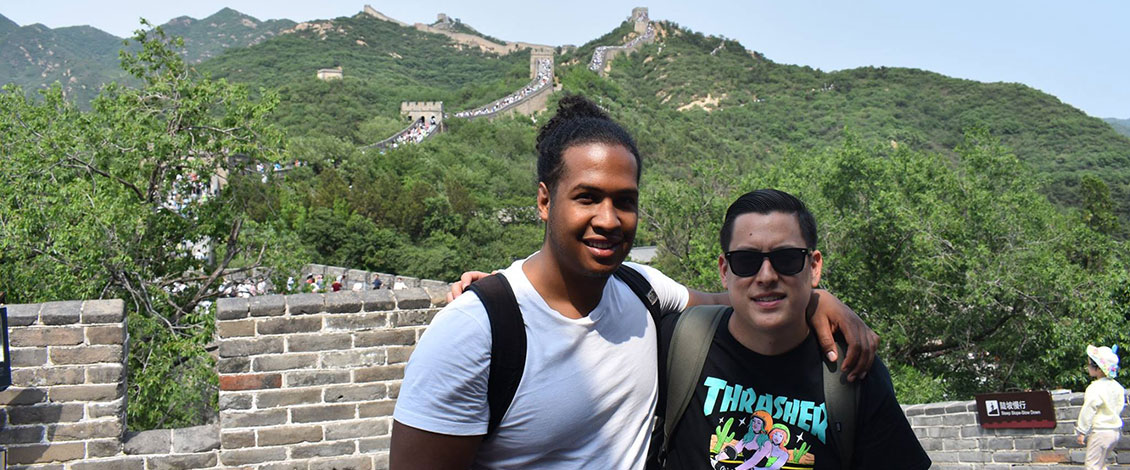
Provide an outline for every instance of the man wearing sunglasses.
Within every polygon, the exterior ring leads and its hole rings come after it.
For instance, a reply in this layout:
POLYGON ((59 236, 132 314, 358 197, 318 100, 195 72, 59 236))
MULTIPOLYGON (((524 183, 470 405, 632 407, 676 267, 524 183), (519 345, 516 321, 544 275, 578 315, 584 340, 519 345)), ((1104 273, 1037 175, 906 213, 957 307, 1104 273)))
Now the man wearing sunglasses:
MULTIPOLYGON (((665 467, 685 469, 723 469, 928 469, 931 464, 898 405, 887 368, 877 359, 859 386, 851 461, 843 462, 830 428, 823 387, 821 351, 806 318, 806 306, 820 279, 823 259, 816 247, 817 233, 814 217, 800 200, 782 191, 764 189, 744 194, 729 207, 720 234, 721 254, 718 258, 719 271, 733 309, 724 312, 686 410, 674 428, 665 467)), ((670 339, 677 319, 668 316, 661 327, 665 341, 670 339)))

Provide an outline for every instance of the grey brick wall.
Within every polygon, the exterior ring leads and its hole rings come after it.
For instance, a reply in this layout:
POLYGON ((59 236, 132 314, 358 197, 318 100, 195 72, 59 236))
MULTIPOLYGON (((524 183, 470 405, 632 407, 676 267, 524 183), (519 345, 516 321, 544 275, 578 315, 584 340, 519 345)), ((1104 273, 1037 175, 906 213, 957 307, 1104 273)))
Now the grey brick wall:
MULTIPOLYGON (((328 468, 366 470, 386 468, 392 412, 407 359, 418 339, 444 301, 447 286, 435 282, 426 288, 417 287, 401 290, 381 290, 224 299, 217 303, 220 389, 220 436, 219 465, 224 468, 272 469, 277 468, 314 469, 328 468)), ((361 279, 371 274, 314 266, 312 271, 361 279)))

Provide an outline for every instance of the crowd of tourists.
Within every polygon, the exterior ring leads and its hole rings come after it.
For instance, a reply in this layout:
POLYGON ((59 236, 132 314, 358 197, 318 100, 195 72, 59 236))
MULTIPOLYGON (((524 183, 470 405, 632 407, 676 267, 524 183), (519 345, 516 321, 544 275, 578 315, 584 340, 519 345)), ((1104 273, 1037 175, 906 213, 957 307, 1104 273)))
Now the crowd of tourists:
POLYGON ((603 67, 607 51, 615 49, 629 49, 644 41, 649 41, 654 37, 655 33, 653 26, 649 23, 644 33, 622 45, 612 46, 598 46, 594 52, 590 64, 589 69, 593 71, 598 71, 603 67))
POLYGON ((470 110, 462 111, 455 113, 455 117, 465 118, 474 117, 496 113, 522 100, 549 85, 552 80, 552 59, 538 59, 537 64, 537 72, 535 77, 531 82, 521 89, 503 98, 482 107, 470 110))

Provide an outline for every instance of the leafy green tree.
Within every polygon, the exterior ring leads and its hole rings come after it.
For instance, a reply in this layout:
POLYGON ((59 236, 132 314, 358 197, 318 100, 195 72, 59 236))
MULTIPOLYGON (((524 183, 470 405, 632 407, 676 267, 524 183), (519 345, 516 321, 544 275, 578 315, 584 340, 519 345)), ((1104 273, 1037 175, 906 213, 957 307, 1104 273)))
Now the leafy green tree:
POLYGON ((249 235, 241 202, 222 186, 226 178, 241 170, 239 162, 271 160, 282 140, 265 122, 275 99, 251 100, 245 88, 200 77, 187 68, 176 49, 182 43, 157 29, 137 31, 135 52, 122 52, 122 68, 142 83, 139 89, 110 85, 93 101, 90 112, 82 112, 64 100, 59 87, 46 91, 42 102, 29 101, 18 88, 4 88, 0 101, 0 223, 0 280, 13 302, 114 297, 126 298, 130 336, 128 417, 132 430, 199 423, 215 410, 216 378, 205 346, 212 338, 214 323, 209 303, 219 295, 223 278, 235 272, 249 272, 261 264, 270 234, 249 235))

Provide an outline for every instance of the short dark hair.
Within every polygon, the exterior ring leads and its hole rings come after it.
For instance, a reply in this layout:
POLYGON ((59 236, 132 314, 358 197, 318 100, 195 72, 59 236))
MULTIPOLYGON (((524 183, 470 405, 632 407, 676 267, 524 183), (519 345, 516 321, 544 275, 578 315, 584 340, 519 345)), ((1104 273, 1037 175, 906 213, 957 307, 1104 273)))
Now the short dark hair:
POLYGON ((729 251, 733 233, 734 220, 742 214, 751 213, 767 214, 773 212, 780 212, 795 215, 798 221, 799 227, 808 249, 815 249, 817 242, 817 230, 815 218, 809 211, 803 202, 791 194, 774 189, 759 189, 742 195, 728 207, 720 233, 720 245, 723 252, 729 251))
POLYGON ((612 119, 594 103, 581 95, 567 95, 559 101, 557 113, 539 130, 536 147, 538 152, 537 171, 538 181, 546 184, 547 189, 554 190, 564 167, 562 155, 570 146, 592 143, 619 144, 628 149, 635 158, 637 164, 636 181, 639 181, 642 169, 642 163, 639 151, 634 140, 626 130, 612 119))

